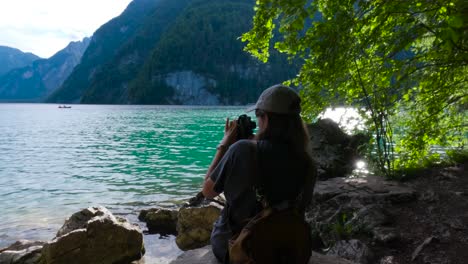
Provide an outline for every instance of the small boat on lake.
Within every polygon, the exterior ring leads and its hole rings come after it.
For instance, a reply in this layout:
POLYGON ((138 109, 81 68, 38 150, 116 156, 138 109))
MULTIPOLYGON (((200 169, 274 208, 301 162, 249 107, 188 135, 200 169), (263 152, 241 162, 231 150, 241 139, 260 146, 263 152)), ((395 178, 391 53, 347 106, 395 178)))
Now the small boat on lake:
POLYGON ((62 105, 64 106, 60 105, 59 104, 58 108, 73 108, 70 106, 62 105))

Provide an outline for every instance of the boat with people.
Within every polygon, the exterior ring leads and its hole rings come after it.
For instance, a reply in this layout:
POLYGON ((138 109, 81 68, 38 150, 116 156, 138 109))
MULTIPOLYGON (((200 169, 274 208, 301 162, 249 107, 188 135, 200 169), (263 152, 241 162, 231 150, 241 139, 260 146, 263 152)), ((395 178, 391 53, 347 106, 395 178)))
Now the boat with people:
POLYGON ((73 108, 71 106, 61 105, 59 105, 58 108, 73 108))

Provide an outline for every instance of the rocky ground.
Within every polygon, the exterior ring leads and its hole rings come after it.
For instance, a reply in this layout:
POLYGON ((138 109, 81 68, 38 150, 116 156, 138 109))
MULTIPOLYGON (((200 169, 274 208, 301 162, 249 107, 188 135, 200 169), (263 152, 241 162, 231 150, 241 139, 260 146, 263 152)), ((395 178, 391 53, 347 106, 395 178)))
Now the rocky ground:
MULTIPOLYGON (((214 256, 209 245, 204 247, 199 249, 187 251, 187 252, 171 263, 172 264, 219 264, 219 263, 214 256)), ((334 256, 327 256, 313 251, 309 264, 353 264, 353 262, 334 256)))
MULTIPOLYGON (((314 202, 307 214, 307 220, 313 226, 315 241, 315 257, 323 257, 318 263, 345 263, 343 259, 348 259, 352 263, 402 264, 407 263, 460 264, 468 262, 468 176, 464 165, 445 168, 439 168, 423 171, 411 180, 406 182, 388 181, 381 177, 373 176, 350 178, 333 178, 318 182, 315 189, 314 202)), ((173 263, 216 263, 206 247, 189 251, 173 263)), ((201 239, 195 244, 188 240, 180 239, 177 244, 183 243, 183 247, 189 249, 202 247, 201 239)), ((191 233, 203 233, 198 231, 192 232, 187 219, 195 218, 190 216, 184 220, 185 226, 184 237, 191 233)), ((159 213, 163 218, 168 212, 154 210, 153 221, 159 213)), ((210 226, 199 222, 192 227, 196 230, 197 226, 210 226)), ((192 209, 200 215, 205 212, 192 209)), ((195 217, 201 219, 205 217, 195 217)))
POLYGON ((57 233, 55 238, 49 241, 31 241, 23 240, 15 243, 6 248, 0 250, 0 264, 51 264, 55 263, 59 264, 66 263, 70 264, 75 263, 79 264, 84 263, 130 263, 141 258, 145 252, 143 241, 143 234, 138 226, 129 222, 125 219, 115 216, 104 207, 91 207, 75 213, 67 220, 57 233))
POLYGON ((316 228, 317 250, 321 250, 326 254, 337 255, 359 263, 402 264, 407 263, 458 264, 468 263, 468 176, 465 165, 446 168, 438 168, 424 171, 410 181, 402 183, 390 182, 374 177, 352 179, 336 178, 317 184, 315 204, 308 213, 308 220, 316 228))
POLYGON ((417 191, 419 195, 418 199, 411 202, 388 208, 389 212, 394 216, 394 225, 401 235, 400 242, 389 248, 377 248, 377 252, 382 251, 390 251, 386 254, 395 256, 393 262, 385 263, 408 263, 459 264, 468 263, 468 174, 466 170, 468 163, 463 166, 428 170, 421 173, 419 177, 406 183, 417 191))
MULTIPOLYGON (((313 263, 352 263, 403 264, 407 263, 456 264, 468 263, 468 176, 465 165, 427 170, 407 182, 387 181, 381 177, 373 176, 354 178, 335 178, 317 182, 313 204, 307 214, 307 220, 313 226, 315 241, 313 263)), ((50 258, 52 253, 68 259, 69 253, 76 261, 81 257, 88 259, 92 255, 98 258, 107 247, 120 248, 115 255, 105 257, 114 261, 117 255, 121 260, 129 257, 119 241, 127 241, 127 234, 132 234, 134 227, 121 220, 116 219, 104 209, 98 214, 86 213, 91 209, 86 209, 72 216, 75 222, 66 222, 54 241, 20 243, 9 248, 0 250, 0 263, 38 263, 40 259, 50 258), (76 245, 75 239, 85 248, 91 244, 101 246, 84 257, 77 253, 73 246, 69 249, 49 251, 55 243, 57 249, 68 248, 67 240, 73 240, 71 245, 76 245), (111 245, 102 231, 109 227, 108 235, 115 238, 118 230, 122 230, 121 239, 113 239, 115 245, 111 245), (111 219, 105 221, 99 219, 111 219)), ((220 205, 216 202, 205 202, 198 206, 188 206, 175 211, 164 209, 144 210, 139 217, 148 223, 148 228, 153 232, 178 234, 176 241, 179 247, 189 250, 172 263, 216 263, 208 245, 211 222, 219 215, 220 205)), ((135 233, 138 241, 131 256, 137 255, 142 246, 141 238, 135 233)))

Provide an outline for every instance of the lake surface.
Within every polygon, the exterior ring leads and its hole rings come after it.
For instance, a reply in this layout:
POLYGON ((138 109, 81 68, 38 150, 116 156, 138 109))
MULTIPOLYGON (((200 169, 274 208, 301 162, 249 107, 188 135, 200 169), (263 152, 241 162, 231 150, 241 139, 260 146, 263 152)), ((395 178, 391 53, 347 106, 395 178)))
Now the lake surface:
MULTIPOLYGON (((93 105, 72 105, 72 109, 60 109, 55 104, 0 104, 0 248, 21 239, 40 240, 52 239, 64 220, 73 213, 90 206, 104 205, 115 214, 126 217, 133 222, 138 222, 137 216, 140 209, 156 206, 175 206, 199 191, 206 171, 215 152, 215 148, 223 136, 225 117, 235 118, 244 112, 244 108, 236 107, 135 106, 93 105)), ((157 235, 144 236, 148 245, 146 257, 152 259, 151 263, 164 263, 176 257, 180 252, 174 244, 174 237, 161 238, 157 235)))

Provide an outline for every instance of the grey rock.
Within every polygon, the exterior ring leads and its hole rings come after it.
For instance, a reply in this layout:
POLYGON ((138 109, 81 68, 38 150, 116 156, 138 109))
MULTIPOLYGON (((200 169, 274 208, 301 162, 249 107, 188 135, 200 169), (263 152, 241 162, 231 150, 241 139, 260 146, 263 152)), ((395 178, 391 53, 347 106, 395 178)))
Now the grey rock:
POLYGON ((433 241, 434 237, 431 236, 426 239, 413 251, 412 256, 412 261, 414 261, 420 254, 423 249, 433 241))
POLYGON ((65 223, 58 233, 58 236, 51 241, 45 244, 42 250, 42 259, 44 263, 128 263, 134 260, 139 260, 144 253, 143 235, 138 226, 130 224, 126 219, 116 217, 104 207, 91 207, 83 210, 73 215, 65 223))
POLYGON ((373 237, 376 242, 383 243, 385 244, 392 243, 399 240, 400 236, 396 229, 391 227, 377 227, 372 230, 373 237))
POLYGON ((439 199, 438 193, 437 195, 433 190, 429 190, 424 192, 423 192, 421 196, 420 195, 419 200, 427 202, 435 202, 439 201, 440 197, 439 199))
POLYGON ((380 259, 379 264, 398 264, 395 260, 394 256, 385 256, 380 259))
POLYGON ((106 213, 111 213, 106 210, 108 209, 100 208, 88 208, 81 211, 74 213, 71 217, 67 219, 63 225, 59 230, 56 235, 56 237, 59 237, 78 229, 82 229, 87 227, 89 221, 94 218, 97 217, 102 216, 106 213))
POLYGON ((0 250, 0 263, 15 264, 35 264, 39 263, 41 256, 41 252, 43 245, 47 242, 39 241, 35 241, 21 240, 16 242, 8 247, 0 250))
POLYGON ((468 225, 467 223, 463 223, 460 219, 449 219, 444 223, 446 224, 451 228, 455 230, 464 230, 468 229, 468 225))
POLYGON ((320 119, 315 123, 308 125, 308 129, 310 137, 310 143, 308 147, 308 151, 318 167, 318 175, 319 179, 323 180, 334 177, 343 177, 350 174, 355 167, 355 164, 359 156, 358 151, 358 147, 366 142, 366 137, 360 134, 353 136, 348 135, 342 131, 336 123, 330 119, 320 119))
POLYGON ((365 244, 358 240, 353 239, 348 241, 342 240, 337 242, 327 253, 327 255, 337 256, 353 261, 357 263, 364 264, 371 263, 372 258, 373 254, 369 248, 365 244))
POLYGON ((199 74, 197 74, 191 71, 182 71, 178 72, 173 72, 168 74, 164 79, 166 84, 174 89, 175 94, 172 99, 175 102, 186 105, 217 105, 221 103, 217 95, 215 95, 209 92, 209 87, 216 87, 217 83, 216 80, 208 78, 199 74))
POLYGON ((194 264, 218 264, 221 262, 218 262, 212 251, 211 246, 207 245, 209 246, 205 246, 205 247, 187 251, 176 259, 177 260, 172 261, 171 264, 183 264, 187 263, 194 264))
MULTIPOLYGON (((332 178, 325 181, 321 181, 317 182, 314 192, 314 201, 306 212, 306 220, 318 234, 325 245, 331 245, 338 240, 349 239, 356 233, 363 233, 367 235, 372 235, 374 228, 385 226, 392 223, 392 217, 384 208, 385 206, 413 201, 417 199, 417 192, 413 189, 400 183, 390 181, 386 181, 383 177, 372 176, 357 178, 332 178)), ((392 240, 394 235, 390 235, 390 237, 382 238, 392 240)))
POLYGON ((314 191, 314 199, 319 203, 323 202, 330 199, 339 199, 349 201, 356 199, 363 204, 370 204, 378 202, 403 203, 413 201, 417 198, 417 192, 413 189, 400 183, 386 180, 382 177, 376 176, 365 176, 367 177, 353 178, 334 178, 323 181, 317 182, 314 191))
POLYGON ((357 212, 351 220, 346 223, 348 225, 356 232, 361 231, 370 231, 376 227, 385 225, 391 223, 391 220, 388 213, 386 212, 384 208, 379 205, 371 205, 362 208, 357 212))
MULTIPOLYGON (((219 264, 212 252, 211 246, 205 246, 205 247, 193 250, 187 251, 175 260, 170 263, 172 264, 219 264)), ((334 256, 328 256, 313 252, 308 264, 354 264, 351 261, 334 256)))
POLYGON ((441 171, 439 176, 437 178, 440 180, 448 180, 448 181, 452 180, 456 180, 458 177, 455 175, 454 175, 452 171, 446 169, 442 171, 441 171))
POLYGON ((155 208, 147 210, 141 210, 140 215, 139 213, 138 219, 146 223, 149 233, 157 233, 165 235, 170 234, 174 235, 177 233, 176 228, 178 211, 169 209, 159 208, 155 208))
POLYGON ((433 234, 437 236, 437 238, 441 240, 441 242, 446 243, 450 243, 450 242, 452 238, 452 233, 449 227, 448 226, 440 225, 441 226, 437 226, 433 232, 433 234))
POLYGON ((429 255, 423 255, 422 258, 422 263, 429 264, 450 264, 457 263, 452 261, 446 256, 445 257, 442 253, 440 256, 435 256, 431 254, 429 255))
POLYGON ((176 239, 176 243, 181 250, 188 250, 202 247, 209 244, 210 237, 214 222, 216 221, 220 214, 222 207, 219 203, 212 202, 207 205, 203 205, 195 207, 184 207, 180 209, 178 214, 177 231, 178 234, 176 239))

